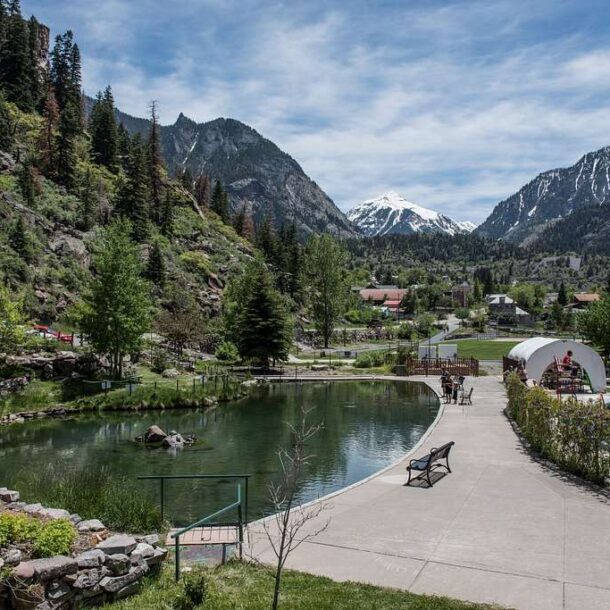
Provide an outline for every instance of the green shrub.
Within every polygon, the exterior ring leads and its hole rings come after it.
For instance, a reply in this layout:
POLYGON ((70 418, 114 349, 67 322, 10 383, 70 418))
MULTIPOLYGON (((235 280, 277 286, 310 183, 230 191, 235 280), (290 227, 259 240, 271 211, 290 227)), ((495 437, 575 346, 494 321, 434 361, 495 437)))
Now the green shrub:
POLYGON ((206 255, 199 251, 187 251, 180 255, 180 261, 183 263, 187 270, 200 276, 204 279, 207 279, 213 272, 210 261, 206 255))
POLYGON ((581 402, 574 398, 563 399, 552 396, 539 386, 528 390, 515 374, 507 376, 508 411, 533 449, 570 472, 602 485, 610 473, 610 456, 607 450, 607 444, 610 437, 610 412, 601 401, 591 400, 585 403, 581 402))
POLYGON ((192 610, 202 604, 203 604, 206 598, 206 587, 207 587, 205 575, 201 572, 196 571, 184 575, 181 582, 182 588, 175 602, 174 606, 175 610, 192 610))
POLYGON ((387 363, 388 360, 387 355, 382 352, 369 352, 367 353, 359 354, 356 359, 353 367, 360 368, 370 368, 382 366, 387 363))
POLYGON ((71 522, 65 519, 59 519, 44 523, 38 532, 33 542, 33 553, 38 557, 49 557, 57 555, 67 555, 69 552, 76 538, 76 532, 74 527, 71 522))
POLYGON ((228 341, 224 341, 216 348, 215 356, 218 360, 226 362, 235 362, 239 360, 239 352, 236 346, 232 342, 228 341))
POLYGON ((49 557, 57 555, 65 555, 69 553, 76 538, 76 530, 70 521, 64 519, 47 521, 42 521, 33 517, 20 514, 5 513, 0 516, 0 547, 16 543, 32 543, 33 554, 37 557, 49 557))

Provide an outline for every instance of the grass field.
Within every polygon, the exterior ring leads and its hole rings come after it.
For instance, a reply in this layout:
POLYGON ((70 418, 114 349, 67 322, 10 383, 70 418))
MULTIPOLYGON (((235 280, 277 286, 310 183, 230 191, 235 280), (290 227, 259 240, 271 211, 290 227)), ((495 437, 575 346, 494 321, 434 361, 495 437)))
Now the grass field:
MULTIPOLYGON (((149 610, 165 608, 190 608, 194 610, 260 610, 271 608, 273 580, 270 570, 248 564, 232 562, 221 567, 203 570, 205 586, 205 599, 203 603, 190 605, 185 598, 185 587, 174 582, 171 569, 167 567, 158 581, 148 580, 141 593, 133 597, 105 607, 109 610, 149 610)), ((338 583, 326 578, 286 570, 283 575, 280 605, 281 610, 352 610, 356 609, 397 610, 472 610, 490 609, 494 606, 462 602, 448 598, 427 596, 351 582, 338 583)))
POLYGON ((506 356, 513 347, 522 341, 504 341, 464 339, 462 340, 448 341, 447 344, 457 344, 458 348, 458 356, 464 358, 475 358, 479 360, 501 360, 503 356, 506 356))

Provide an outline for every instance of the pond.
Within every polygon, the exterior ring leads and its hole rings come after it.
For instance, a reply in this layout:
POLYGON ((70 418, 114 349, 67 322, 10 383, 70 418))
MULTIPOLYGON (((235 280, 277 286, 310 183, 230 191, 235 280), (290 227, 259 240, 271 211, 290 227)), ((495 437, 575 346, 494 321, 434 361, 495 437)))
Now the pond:
MULTIPOLYGON (((266 486, 279 477, 278 448, 290 446, 291 434, 286 422, 299 422, 301 404, 310 410, 308 422, 323 424, 323 428, 308 444, 312 459, 299 490, 299 501, 311 500, 361 480, 397 460, 416 444, 436 417, 439 407, 438 399, 426 385, 417 383, 377 381, 344 381, 273 384, 257 388, 248 398, 210 410, 184 410, 107 413, 103 415, 84 415, 62 421, 41 420, 0 430, 0 485, 9 486, 25 471, 46 468, 50 463, 61 469, 78 469, 84 472, 104 468, 115 474, 133 478, 134 493, 147 494, 158 500, 159 482, 137 480, 137 476, 155 474, 251 474, 249 489, 250 519, 271 513, 266 486), (167 432, 176 430, 184 434, 195 433, 200 440, 194 446, 178 451, 147 448, 132 441, 152 424, 157 424, 167 432)), ((231 502, 235 493, 235 482, 213 483, 176 480, 165 483, 166 514, 175 524, 188 524, 231 502)), ((22 497, 36 502, 36 489, 21 489, 22 497)))

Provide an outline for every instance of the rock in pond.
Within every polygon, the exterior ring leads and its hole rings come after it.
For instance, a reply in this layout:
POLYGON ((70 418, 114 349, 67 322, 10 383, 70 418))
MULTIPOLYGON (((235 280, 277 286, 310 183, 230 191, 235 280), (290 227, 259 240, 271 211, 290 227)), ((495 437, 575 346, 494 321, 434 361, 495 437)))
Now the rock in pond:
POLYGON ((149 427, 144 435, 143 441, 146 443, 158 443, 163 441, 168 435, 157 425, 153 425, 149 427))

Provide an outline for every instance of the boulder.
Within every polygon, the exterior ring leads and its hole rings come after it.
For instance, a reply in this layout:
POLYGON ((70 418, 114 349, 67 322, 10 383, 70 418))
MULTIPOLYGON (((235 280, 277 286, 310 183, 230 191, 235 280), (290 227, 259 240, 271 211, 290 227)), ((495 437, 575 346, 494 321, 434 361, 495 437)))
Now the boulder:
POLYGON ((11 173, 15 168, 15 161, 13 157, 8 153, 0 150, 0 173, 11 173))
POLYGON ((63 509, 49 508, 41 510, 41 514, 48 517, 52 519, 69 519, 70 515, 69 511, 63 509))
POLYGON ((105 553, 101 550, 97 549, 91 549, 93 550, 86 551, 76 556, 75 561, 76 559, 79 569, 93 568, 100 567, 104 564, 106 557, 105 553))
POLYGON ((77 573, 78 569, 78 565, 75 559, 64 556, 49 557, 51 558, 38 559, 20 563, 12 572, 12 576, 26 580, 34 579, 39 582, 45 582, 59 579, 69 574, 77 573))
POLYGON ((91 519, 78 522, 76 526, 78 531, 82 533, 102 531, 106 529, 105 525, 101 521, 97 519, 91 519))
POLYGON ((78 514, 74 513, 75 514, 71 514, 69 518, 71 522, 75 525, 81 524, 80 523, 84 520, 78 514))
POLYGON ((149 534, 151 535, 139 536, 141 537, 136 537, 137 542, 140 543, 145 543, 155 547, 158 545, 159 541, 159 536, 156 534, 149 534))
POLYGON ((105 559, 107 568, 110 570, 113 576, 122 576, 128 573, 131 568, 131 562, 129 557, 125 554, 116 554, 112 555, 108 555, 105 559))
POLYGON ((137 544, 136 548, 132 551, 131 558, 132 562, 137 562, 137 557, 144 559, 154 556, 154 547, 146 543, 142 542, 137 544))
POLYGON ((54 374, 61 377, 71 377, 75 371, 76 367, 76 353, 67 351, 63 351, 57 353, 53 363, 54 374))
POLYGON ((27 504, 27 505, 23 507, 23 511, 30 515, 35 515, 39 514, 42 515, 44 510, 45 510, 41 503, 34 503, 32 504, 27 504))
POLYGON ((166 378, 173 379, 177 378, 179 375, 179 371, 174 368, 170 368, 172 369, 167 369, 165 370, 161 373, 162 377, 166 378))
POLYGON ((168 553, 167 549, 159 547, 154 549, 154 554, 150 557, 146 558, 145 561, 149 568, 158 565, 164 560, 168 553))
POLYGON ((22 551, 15 548, 6 550, 3 554, 2 559, 7 566, 16 566, 21 562, 22 558, 22 551))
POLYGON ((50 602, 58 604, 65 601, 74 595, 74 593, 69 585, 63 582, 56 581, 49 584, 46 591, 46 597, 50 602))
POLYGON ((183 437, 179 434, 173 434, 168 436, 163 439, 162 446, 166 448, 183 448, 185 444, 183 437))
POLYGON ((144 443, 155 443, 163 441, 167 435, 160 427, 156 425, 151 425, 147 430, 144 436, 144 443))
POLYGON ((106 592, 114 594, 124 588, 140 579, 147 571, 147 567, 144 565, 139 565, 131 568, 128 573, 124 575, 116 577, 106 577, 101 580, 100 587, 106 592))
POLYGON ((97 586, 102 579, 102 571, 98 568, 95 568, 87 570, 78 573, 78 575, 72 586, 75 589, 81 590, 86 589, 91 589, 97 586))
POLYGON ((119 600, 130 596, 135 594, 139 592, 140 586, 140 581, 136 581, 130 584, 129 584, 118 591, 115 595, 115 599, 119 600))
POLYGON ((136 540, 132 537, 124 534, 118 534, 107 538, 95 547, 103 551, 108 555, 119 554, 130 554, 135 548, 137 544, 136 540))
POLYGON ((0 492, 0 500, 9 503, 18 502, 20 497, 19 492, 11 490, 6 490, 0 492))

